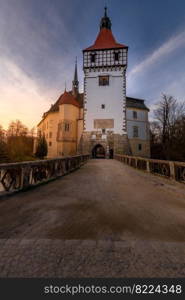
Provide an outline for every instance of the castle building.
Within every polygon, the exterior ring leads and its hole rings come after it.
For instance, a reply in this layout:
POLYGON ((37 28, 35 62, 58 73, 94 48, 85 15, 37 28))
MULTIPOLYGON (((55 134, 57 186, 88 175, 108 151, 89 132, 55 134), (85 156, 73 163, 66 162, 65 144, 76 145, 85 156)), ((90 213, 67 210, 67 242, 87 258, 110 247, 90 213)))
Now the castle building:
POLYGON ((112 25, 110 19, 107 15, 107 8, 100 23, 100 30, 94 44, 83 50, 84 91, 84 93, 79 93, 79 85, 77 67, 77 60, 75 66, 74 78, 72 82, 72 90, 67 92, 66 90, 44 115, 38 126, 38 132, 45 135, 48 145, 48 158, 54 157, 72 155, 79 153, 91 153, 93 157, 111 157, 115 153, 126 154, 138 156, 149 157, 150 153, 149 131, 148 114, 149 110, 145 105, 144 100, 128 97, 126 95, 126 77, 128 46, 118 43, 114 37, 111 29, 112 25))

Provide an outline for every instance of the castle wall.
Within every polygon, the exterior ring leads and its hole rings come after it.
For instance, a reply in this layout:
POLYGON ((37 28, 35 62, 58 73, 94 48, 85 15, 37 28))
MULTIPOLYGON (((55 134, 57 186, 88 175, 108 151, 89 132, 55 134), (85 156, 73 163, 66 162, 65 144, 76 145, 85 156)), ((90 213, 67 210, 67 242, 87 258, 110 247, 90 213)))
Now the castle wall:
POLYGON ((150 157, 150 142, 149 127, 148 116, 148 112, 149 111, 140 109, 134 108, 127 108, 126 112, 127 122, 127 130, 129 142, 131 149, 132 155, 136 156, 149 157, 150 157), (138 127, 138 135, 136 138, 134 135, 134 127, 138 127), (133 118, 133 112, 137 112, 137 118, 133 118))
MULTIPOLYGON (((77 152, 78 127, 79 112, 79 108, 73 105, 68 104, 64 104, 59 106, 59 111, 55 112, 50 112, 43 120, 39 125, 37 129, 41 131, 41 133, 45 135, 48 146, 48 153, 47 157, 49 158, 62 156, 75 155, 77 152), (66 128, 66 124, 68 124, 67 126, 66 128)), ((83 123, 81 126, 80 133, 81 133, 83 127, 83 123)))
POLYGON ((77 121, 79 117, 79 108, 73 105, 69 104, 64 104, 59 106, 59 115, 58 132, 57 137, 58 147, 57 151, 59 156, 63 156, 74 155, 77 153, 77 136, 78 134, 77 121))
POLYGON ((40 124, 39 123, 38 129, 43 135, 44 133, 48 146, 48 153, 47 157, 50 158, 55 157, 58 155, 57 148, 58 150, 57 139, 58 121, 58 116, 59 118, 58 112, 53 112, 49 114, 48 114, 40 124))
POLYGON ((149 140, 137 139, 129 139, 129 143, 131 148, 132 155, 135 156, 145 157, 150 158, 150 142, 149 140), (142 146, 139 146, 140 145, 142 146))

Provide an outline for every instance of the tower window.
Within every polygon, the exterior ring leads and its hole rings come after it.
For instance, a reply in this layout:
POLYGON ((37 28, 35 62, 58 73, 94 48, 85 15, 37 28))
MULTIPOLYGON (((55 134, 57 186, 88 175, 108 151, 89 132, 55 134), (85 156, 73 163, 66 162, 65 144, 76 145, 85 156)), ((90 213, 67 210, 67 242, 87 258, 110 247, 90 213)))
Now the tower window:
POLYGON ((49 132, 49 138, 52 138, 52 132, 49 132))
POLYGON ((101 107, 103 109, 105 109, 105 104, 102 104, 101 107))
POLYGON ((99 76, 99 86, 104 86, 109 85, 109 76, 99 76))
POLYGON ((105 132, 105 129, 102 129, 102 134, 105 134, 106 130, 105 132))
POLYGON ((137 119, 137 111, 133 111, 133 118, 136 119, 137 119))
POLYGON ((96 59, 96 53, 91 53, 91 63, 95 63, 96 59))
POLYGON ((119 52, 115 52, 114 55, 114 59, 115 61, 119 61, 119 52))
POLYGON ((49 142, 49 146, 52 146, 52 142, 49 142))
POLYGON ((142 144, 138 144, 138 150, 141 151, 142 149, 142 144))
POLYGON ((138 137, 139 136, 138 127, 139 126, 133 126, 133 137, 138 137))

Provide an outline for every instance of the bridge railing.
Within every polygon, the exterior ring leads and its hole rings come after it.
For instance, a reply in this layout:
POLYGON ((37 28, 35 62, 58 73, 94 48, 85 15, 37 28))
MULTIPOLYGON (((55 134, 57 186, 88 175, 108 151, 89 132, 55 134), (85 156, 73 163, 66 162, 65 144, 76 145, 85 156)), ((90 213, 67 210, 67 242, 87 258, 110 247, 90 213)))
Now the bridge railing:
POLYGON ((67 174, 81 167, 89 158, 89 153, 84 155, 79 155, 68 157, 50 159, 24 162, 12 163, 4 164, 0 164, 0 195, 26 189, 31 186, 34 186, 39 184, 56 178, 67 174))
POLYGON ((167 178, 171 178, 177 181, 185 183, 185 163, 183 162, 169 161, 163 160, 151 159, 139 157, 123 155, 119 155, 117 154, 113 156, 115 157, 114 158, 126 164, 138 169, 144 170, 144 171, 152 173, 163 176, 167 178))

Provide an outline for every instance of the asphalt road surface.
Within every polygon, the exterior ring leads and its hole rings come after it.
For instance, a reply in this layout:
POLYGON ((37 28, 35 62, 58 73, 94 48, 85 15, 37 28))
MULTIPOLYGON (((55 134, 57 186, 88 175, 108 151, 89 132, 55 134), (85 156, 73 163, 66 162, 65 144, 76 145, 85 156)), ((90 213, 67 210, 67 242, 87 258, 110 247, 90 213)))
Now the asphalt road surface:
POLYGON ((185 276, 185 185, 136 170, 115 160, 91 160, 80 169, 64 177, 26 192, 18 193, 10 197, 1 198, 0 204, 0 276, 10 277, 24 276, 37 277, 42 276, 49 277, 54 276, 63 277, 67 276, 86 277, 100 276, 109 277, 169 276, 174 277, 185 276), (33 258, 39 256, 38 261, 33 258), (47 263, 43 258, 47 256, 47 263))

